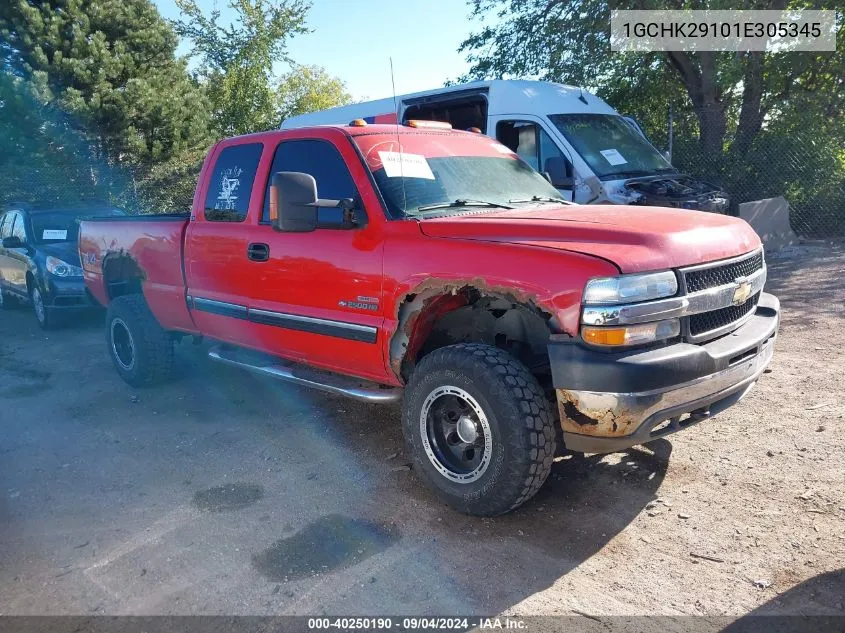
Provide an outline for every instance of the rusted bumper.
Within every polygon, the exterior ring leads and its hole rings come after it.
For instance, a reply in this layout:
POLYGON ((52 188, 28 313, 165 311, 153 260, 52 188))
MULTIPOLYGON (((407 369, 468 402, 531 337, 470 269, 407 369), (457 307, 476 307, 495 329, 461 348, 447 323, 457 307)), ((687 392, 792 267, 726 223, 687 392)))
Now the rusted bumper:
POLYGON ((549 349, 555 386, 566 448, 571 450, 590 453, 614 452, 669 435, 715 415, 737 402, 749 391, 771 361, 779 320, 779 302, 775 297, 764 293, 752 318, 731 334, 701 345, 679 343, 656 349, 618 354, 607 354, 588 349, 577 343, 551 343, 549 349))

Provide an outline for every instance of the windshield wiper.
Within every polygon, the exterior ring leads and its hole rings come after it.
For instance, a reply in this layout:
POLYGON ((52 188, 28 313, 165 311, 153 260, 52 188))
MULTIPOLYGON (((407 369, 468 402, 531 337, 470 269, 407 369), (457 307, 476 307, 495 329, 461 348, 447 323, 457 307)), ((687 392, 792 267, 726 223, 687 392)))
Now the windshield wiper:
POLYGON ((571 202, 561 198, 556 198, 548 196, 537 196, 535 195, 530 198, 522 199, 513 199, 509 200, 509 203, 519 204, 520 203, 539 202, 543 202, 559 204, 575 204, 571 202))
POLYGON ((498 203, 491 202, 487 201, 467 199, 457 199, 451 202, 446 202, 422 206, 417 208, 417 211, 422 212, 440 209, 462 207, 482 207, 493 208, 512 209, 512 207, 498 203))

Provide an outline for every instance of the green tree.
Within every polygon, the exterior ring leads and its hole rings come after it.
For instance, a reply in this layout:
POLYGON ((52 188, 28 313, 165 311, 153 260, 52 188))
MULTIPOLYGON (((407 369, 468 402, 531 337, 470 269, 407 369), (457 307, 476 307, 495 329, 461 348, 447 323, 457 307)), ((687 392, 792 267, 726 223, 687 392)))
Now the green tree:
POLYGON ((195 0, 175 0, 185 18, 174 24, 177 33, 193 42, 193 53, 202 60, 198 73, 212 102, 215 128, 220 135, 227 136, 252 132, 277 127, 279 123, 277 100, 273 79, 273 64, 278 61, 291 61, 287 55, 287 43, 292 36, 308 32, 304 22, 310 4, 304 0, 231 0, 229 4, 235 14, 235 20, 227 25, 221 24, 220 10, 214 10, 207 17, 195 0))
POLYGON ((317 66, 297 66, 281 77, 277 92, 278 120, 283 120, 300 114, 317 111, 348 104, 353 101, 343 81, 328 74, 324 68, 317 66))
POLYGON ((87 137, 92 156, 111 165, 144 164, 167 159, 208 140, 208 107, 202 91, 186 72, 186 61, 176 59, 177 36, 149 0, 55 0, 49 3, 37 0, 7 0, 0 4, 0 52, 3 70, 29 84, 25 90, 42 104, 49 104, 66 113, 73 127, 87 137))
MULTIPOLYGON (((747 154, 765 121, 810 98, 817 110, 841 113, 845 100, 845 47, 834 53, 691 52, 611 53, 609 39, 610 7, 607 0, 469 0, 475 17, 497 16, 499 20, 470 35, 460 46, 472 64, 469 77, 537 76, 542 79, 592 87, 619 106, 648 103, 651 112, 658 111, 664 116, 667 106, 675 100, 694 117, 701 150, 709 156, 718 156, 727 147, 740 156, 747 154)), ((838 0, 819 0, 808 3, 798 0, 753 0, 744 4, 743 9, 775 9, 789 7, 837 8, 838 0)), ((727 0, 676 0, 671 8, 707 9, 734 8, 727 0)), ((666 9, 665 3, 654 0, 636 0, 613 7, 617 9, 666 9)), ((845 27, 840 19, 838 37, 845 37, 845 27)))

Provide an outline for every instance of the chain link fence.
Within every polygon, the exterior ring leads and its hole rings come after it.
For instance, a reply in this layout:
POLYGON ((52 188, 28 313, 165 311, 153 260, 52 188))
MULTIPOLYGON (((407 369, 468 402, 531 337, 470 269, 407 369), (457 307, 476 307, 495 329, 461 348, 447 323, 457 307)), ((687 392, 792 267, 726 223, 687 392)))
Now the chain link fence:
POLYGON ((675 166, 687 173, 722 187, 731 197, 731 213, 738 215, 738 204, 782 195, 788 202, 791 227, 798 236, 809 238, 845 238, 845 143, 828 138, 809 124, 802 128, 798 127, 787 132, 763 129, 756 137, 747 152, 738 156, 729 149, 715 156, 703 152, 697 133, 675 134, 672 145, 672 161, 675 166))

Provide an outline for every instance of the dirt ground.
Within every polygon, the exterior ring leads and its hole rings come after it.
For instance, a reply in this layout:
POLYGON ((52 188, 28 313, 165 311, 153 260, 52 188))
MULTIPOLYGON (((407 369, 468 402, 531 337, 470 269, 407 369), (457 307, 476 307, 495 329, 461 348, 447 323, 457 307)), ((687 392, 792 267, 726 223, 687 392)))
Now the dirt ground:
POLYGON ((770 258, 770 290, 783 301, 783 322, 771 370, 742 404, 671 439, 620 454, 561 459, 538 496, 517 512, 489 521, 463 516, 437 502, 406 465, 396 408, 364 405, 263 379, 207 361, 204 347, 183 343, 178 349, 178 380, 163 387, 135 391, 119 380, 107 357, 100 318, 94 317, 57 332, 41 333, 27 308, 0 313, 0 614, 585 614, 596 616, 645 614, 739 616, 749 613, 845 614, 845 344, 845 247, 806 244, 770 258))

